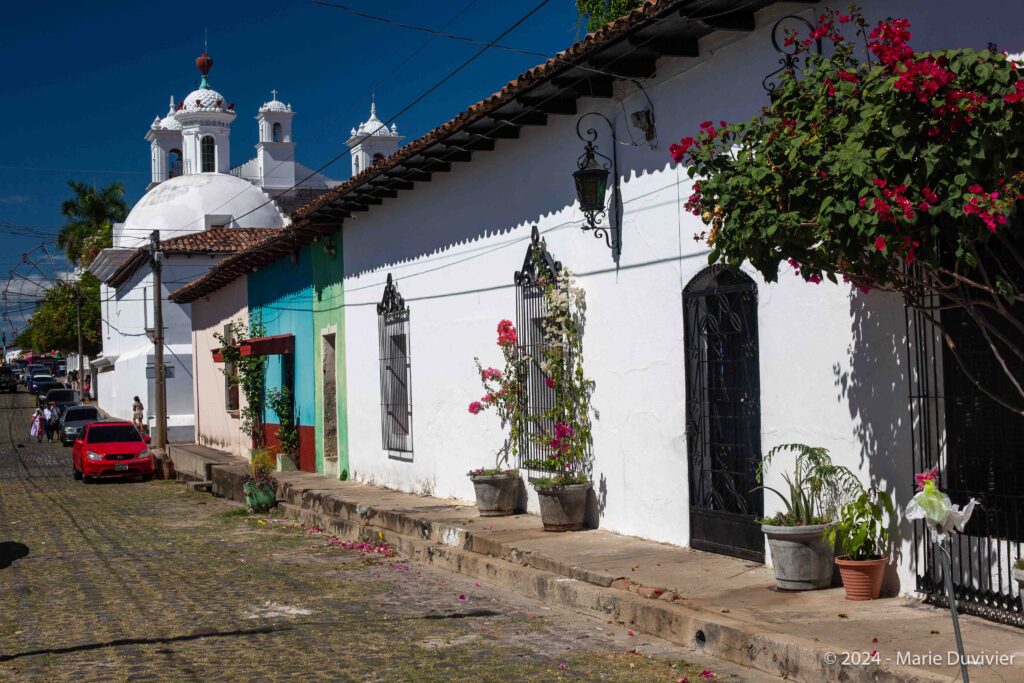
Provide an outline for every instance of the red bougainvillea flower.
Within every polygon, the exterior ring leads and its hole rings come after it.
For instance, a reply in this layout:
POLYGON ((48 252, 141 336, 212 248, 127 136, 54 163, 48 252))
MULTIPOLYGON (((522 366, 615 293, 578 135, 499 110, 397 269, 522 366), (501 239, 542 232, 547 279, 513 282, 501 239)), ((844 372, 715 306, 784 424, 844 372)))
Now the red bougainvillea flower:
POLYGON ((487 368, 482 371, 482 379, 485 381, 493 380, 498 381, 502 378, 502 372, 494 368, 487 368))
POLYGON ((470 403, 468 407, 468 411, 472 414, 476 415, 482 411, 483 407, 482 403, 478 401, 475 401, 470 403))
POLYGON ((874 244, 875 248, 879 251, 886 251, 886 240, 884 236, 879 235, 875 239, 874 244))
POLYGON ((686 137, 681 139, 679 143, 670 145, 669 150, 672 157, 675 163, 682 163, 685 156, 690 149, 695 143, 695 139, 692 137, 686 137))
POLYGON ((924 187, 921 192, 924 199, 932 204, 936 204, 938 201, 938 197, 936 193, 929 187, 924 187))
POLYGON ((554 378, 548 377, 546 378, 545 379, 545 383, 548 388, 552 388, 552 390, 555 386, 554 378))
POLYGON ((915 490, 919 492, 924 490, 924 486, 927 481, 938 482, 938 465, 934 465, 929 471, 922 473, 918 473, 914 475, 915 483, 915 490))
POLYGON ((517 334, 514 325, 507 319, 500 322, 497 329, 498 335, 498 345, 501 346, 506 347, 515 345, 517 341, 517 334))

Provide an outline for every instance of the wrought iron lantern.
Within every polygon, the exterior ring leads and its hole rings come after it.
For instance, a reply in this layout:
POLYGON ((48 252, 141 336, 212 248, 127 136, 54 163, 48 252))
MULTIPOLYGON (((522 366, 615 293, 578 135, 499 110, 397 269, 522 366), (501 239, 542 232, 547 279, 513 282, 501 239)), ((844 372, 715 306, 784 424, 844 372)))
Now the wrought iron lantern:
POLYGON ((597 238, 604 237, 608 247, 618 254, 620 243, 618 232, 618 222, 616 214, 618 187, 617 166, 615 156, 616 137, 613 124, 607 117, 595 112, 588 112, 577 120, 577 136, 586 143, 583 154, 577 160, 577 169, 573 174, 577 197, 586 222, 582 230, 592 230, 597 238), (612 158, 598 152, 598 146, 594 144, 598 137, 597 131, 593 128, 588 128, 584 134, 581 128, 581 122, 588 116, 598 116, 606 122, 610 130, 612 141, 612 158), (609 177, 611 177, 612 191, 611 203, 608 202, 609 177))

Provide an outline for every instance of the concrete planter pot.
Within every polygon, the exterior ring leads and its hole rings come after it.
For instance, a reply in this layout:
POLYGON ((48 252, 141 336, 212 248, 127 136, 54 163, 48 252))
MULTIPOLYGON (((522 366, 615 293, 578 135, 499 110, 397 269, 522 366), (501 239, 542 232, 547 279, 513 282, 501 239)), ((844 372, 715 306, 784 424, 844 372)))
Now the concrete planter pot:
POLYGON ((886 567, 888 563, 888 557, 868 560, 852 560, 847 557, 839 557, 834 561, 838 567, 842 578, 847 600, 873 600, 879 597, 886 567))
POLYGON ((1024 600, 1024 569, 1020 569, 1015 567, 1012 570, 1012 575, 1013 579, 1017 582, 1020 595, 1022 596, 1022 600, 1024 600))
POLYGON ((833 572, 833 548, 824 535, 831 524, 819 524, 803 526, 784 526, 762 525, 762 529, 768 540, 778 588, 784 590, 799 591, 825 588, 830 586, 833 572))
POLYGON ((507 516, 514 513, 518 491, 521 481, 518 474, 498 474, 494 475, 469 475, 475 490, 477 508, 481 517, 507 516))
POLYGON ((535 487, 539 500, 542 520, 545 531, 569 531, 583 529, 585 525, 586 507, 587 500, 591 487, 590 483, 540 488, 535 487))

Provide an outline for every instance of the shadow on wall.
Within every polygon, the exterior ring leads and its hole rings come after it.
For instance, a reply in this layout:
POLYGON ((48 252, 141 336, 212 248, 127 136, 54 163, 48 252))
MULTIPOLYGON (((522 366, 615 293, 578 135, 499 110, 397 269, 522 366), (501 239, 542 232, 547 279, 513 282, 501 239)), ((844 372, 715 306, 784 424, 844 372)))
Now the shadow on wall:
MULTIPOLYGON (((900 540, 912 537, 912 525, 904 518, 903 511, 914 493, 911 450, 911 434, 905 316, 902 298, 897 295, 879 292, 864 294, 855 289, 850 294, 851 336, 846 369, 839 362, 834 365, 835 384, 838 390, 838 399, 847 403, 853 425, 854 436, 860 447, 860 468, 867 473, 871 484, 892 494, 900 540)), ((887 594, 897 594, 900 588, 894 565, 890 565, 883 591, 887 594)), ((900 545, 895 543, 896 554, 900 554, 900 545)))

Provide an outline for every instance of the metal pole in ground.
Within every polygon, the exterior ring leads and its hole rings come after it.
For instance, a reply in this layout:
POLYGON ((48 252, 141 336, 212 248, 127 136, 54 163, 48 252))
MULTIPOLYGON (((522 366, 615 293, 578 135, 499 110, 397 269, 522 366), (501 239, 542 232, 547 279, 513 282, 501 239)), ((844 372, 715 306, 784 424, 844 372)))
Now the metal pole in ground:
POLYGON ((946 594, 952 620, 956 644, 960 662, 961 678, 964 683, 969 683, 969 675, 965 659, 962 637, 958 619, 952 576, 950 556, 941 541, 936 540, 935 544, 939 551, 939 555, 942 565, 946 594))
POLYGON ((164 345, 162 309, 162 285, 161 280, 163 255, 160 249, 160 234, 158 229, 151 232, 150 245, 150 263, 153 275, 154 303, 154 333, 153 338, 154 350, 155 406, 155 425, 154 454, 161 465, 162 473, 165 478, 174 477, 167 453, 167 419, 165 370, 163 357, 164 345))

